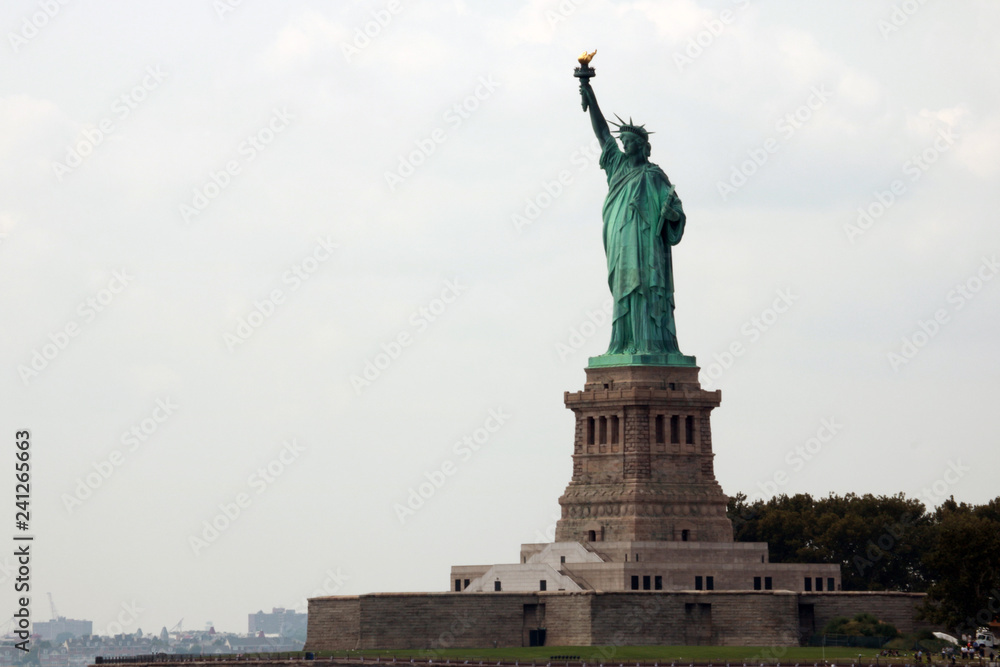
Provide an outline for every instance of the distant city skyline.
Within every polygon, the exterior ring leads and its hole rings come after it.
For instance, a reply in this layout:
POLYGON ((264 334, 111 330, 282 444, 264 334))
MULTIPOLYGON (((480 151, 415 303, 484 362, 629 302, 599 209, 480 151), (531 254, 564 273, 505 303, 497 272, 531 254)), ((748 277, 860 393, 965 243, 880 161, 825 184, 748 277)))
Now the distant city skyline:
POLYGON ((113 657, 148 655, 156 653, 195 654, 211 655, 255 652, 284 652, 301 650, 304 644, 304 625, 292 635, 285 636, 222 632, 206 630, 166 634, 165 629, 159 633, 135 632, 113 635, 89 635, 43 639, 33 644, 31 653, 23 653, 16 648, 13 642, 5 641, 0 647, 0 664, 9 665, 32 664, 36 661, 42 667, 85 667, 93 664, 96 656, 113 657))

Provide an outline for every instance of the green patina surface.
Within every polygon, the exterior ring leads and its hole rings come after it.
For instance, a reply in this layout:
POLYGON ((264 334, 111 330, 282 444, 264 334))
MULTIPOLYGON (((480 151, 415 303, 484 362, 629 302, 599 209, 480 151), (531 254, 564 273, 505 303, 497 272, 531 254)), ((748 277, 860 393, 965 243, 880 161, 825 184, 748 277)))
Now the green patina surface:
POLYGON ((676 366, 693 367, 697 366, 695 357, 678 353, 636 353, 634 354, 606 354, 594 357, 590 357, 588 367, 593 368, 637 365, 656 366, 676 366))
POLYGON ((648 160, 651 150, 648 131, 642 126, 622 121, 617 130, 622 143, 620 148, 600 110, 590 80, 594 74, 589 68, 583 75, 577 70, 584 109, 589 111, 593 129, 602 147, 600 166, 606 172, 608 189, 603 208, 603 240, 607 258, 608 281, 614 302, 611 340, 607 353, 590 359, 590 367, 633 365, 696 366, 695 358, 680 353, 674 316, 674 293, 671 250, 682 238, 686 220, 681 201, 668 177, 659 167, 648 160))

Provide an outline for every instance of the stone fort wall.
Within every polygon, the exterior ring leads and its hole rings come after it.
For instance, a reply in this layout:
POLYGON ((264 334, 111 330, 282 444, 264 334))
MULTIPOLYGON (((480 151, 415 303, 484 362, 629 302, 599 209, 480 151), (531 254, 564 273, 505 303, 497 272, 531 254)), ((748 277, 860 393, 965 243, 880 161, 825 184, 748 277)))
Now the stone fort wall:
POLYGON ((925 595, 921 593, 846 591, 835 595, 815 594, 799 594, 800 604, 812 604, 815 612, 815 632, 820 633, 825 625, 831 620, 839 616, 852 617, 861 612, 870 612, 881 620, 892 623, 902 633, 906 634, 926 630, 940 630, 938 626, 917 619, 917 607, 923 602, 925 595))
POLYGON ((785 591, 720 591, 554 592, 525 593, 503 592, 477 593, 390 593, 310 599, 306 650, 470 648, 529 645, 531 629, 546 628, 546 646, 709 645, 798 646, 801 633, 819 632, 831 618, 868 612, 906 632, 928 627, 916 621, 916 606, 924 597, 920 594, 884 592, 841 592, 802 594, 785 591))

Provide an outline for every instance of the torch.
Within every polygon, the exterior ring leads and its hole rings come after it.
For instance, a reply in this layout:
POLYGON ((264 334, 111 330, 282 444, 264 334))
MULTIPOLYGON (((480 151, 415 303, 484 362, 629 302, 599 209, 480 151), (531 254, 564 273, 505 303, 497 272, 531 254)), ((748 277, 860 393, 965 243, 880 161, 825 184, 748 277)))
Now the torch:
MULTIPOLYGON (((596 76, 596 70, 588 65, 596 53, 596 50, 588 54, 585 50, 578 58, 579 66, 574 69, 574 76, 582 80, 581 83, 585 84, 589 86, 589 79, 596 76)), ((588 108, 588 102, 585 98, 582 102, 582 107, 585 112, 588 108)))

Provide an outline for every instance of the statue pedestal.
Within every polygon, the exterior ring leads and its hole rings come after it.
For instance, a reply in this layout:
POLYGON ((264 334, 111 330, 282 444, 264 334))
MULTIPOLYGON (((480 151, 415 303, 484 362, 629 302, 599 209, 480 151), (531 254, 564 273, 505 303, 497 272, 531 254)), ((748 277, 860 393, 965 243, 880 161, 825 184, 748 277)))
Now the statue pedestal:
POLYGON ((613 542, 690 541, 713 542, 733 542, 732 524, 726 515, 727 498, 714 477, 710 411, 721 404, 721 392, 701 390, 697 366, 659 365, 594 366, 595 356, 586 370, 587 380, 583 391, 565 394, 565 405, 575 413, 576 421, 572 478, 560 501, 563 517, 557 522, 556 541, 613 542))

